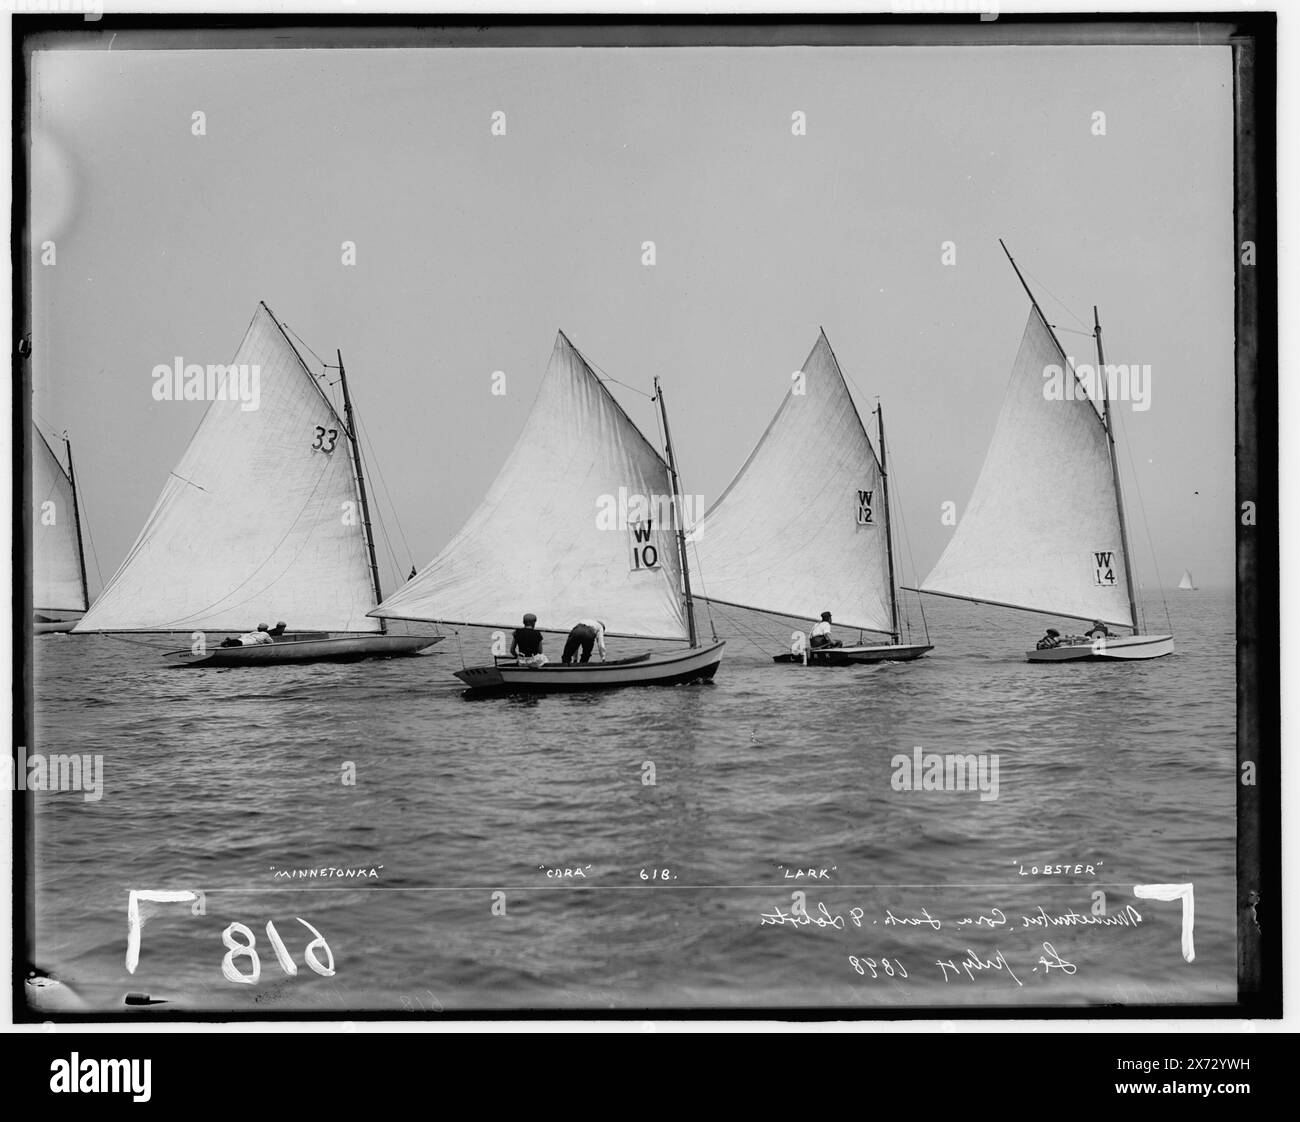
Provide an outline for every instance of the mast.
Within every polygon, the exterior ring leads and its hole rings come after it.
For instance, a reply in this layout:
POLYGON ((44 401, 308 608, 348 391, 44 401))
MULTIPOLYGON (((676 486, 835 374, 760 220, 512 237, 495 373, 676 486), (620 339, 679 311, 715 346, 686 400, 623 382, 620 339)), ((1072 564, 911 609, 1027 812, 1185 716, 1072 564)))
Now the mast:
POLYGON ((688 564, 686 538, 681 516, 682 508, 678 475, 669 430, 668 420, 658 376, 654 379, 655 395, 659 405, 664 431, 665 443, 673 495, 673 503, 682 576, 690 647, 698 646, 695 619, 688 564))
POLYGON ((896 644, 901 643, 901 633, 899 627, 897 591, 895 580, 891 522, 887 480, 885 440, 882 406, 878 403, 876 412, 878 423, 879 449, 879 458, 886 538, 892 619, 892 641, 896 644))
POLYGON ((999 243, 1007 257, 1017 277, 1029 298, 1032 306, 1039 316, 1063 357, 1065 356, 1065 352, 1051 325, 1042 311, 1019 268, 1003 241, 999 237, 999 243))
POLYGON ((78 500, 70 441, 65 432, 64 439, 68 466, 67 471, 72 494, 74 524, 76 528, 79 567, 84 600, 88 611, 90 604, 90 599, 88 593, 88 586, 78 500))
MULTIPOLYGON (((341 351, 336 350, 348 435, 352 448, 366 542, 376 606, 383 601, 363 470, 361 454, 354 417, 341 351)), ((387 628, 385 617, 380 617, 380 631, 386 634, 387 628)))
POLYGON ((1120 529, 1121 547, 1123 555, 1128 599, 1133 623, 1133 635, 1141 633, 1129 546, 1127 527, 1116 448, 1113 434, 1110 405, 1098 312, 1094 304, 1094 335, 1097 353, 1098 381, 1103 403, 1103 411, 1120 529))

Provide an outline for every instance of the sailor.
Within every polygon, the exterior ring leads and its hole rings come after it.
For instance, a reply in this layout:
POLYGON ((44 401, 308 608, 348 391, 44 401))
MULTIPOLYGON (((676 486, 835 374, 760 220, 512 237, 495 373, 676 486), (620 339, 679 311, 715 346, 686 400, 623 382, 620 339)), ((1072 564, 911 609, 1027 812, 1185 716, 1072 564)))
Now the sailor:
POLYGON ((601 661, 605 661, 606 654, 605 637, 605 624, 597 619, 582 619, 575 624, 568 635, 562 655, 562 663, 567 664, 571 663, 575 655, 581 647, 581 657, 579 661, 584 664, 589 662, 594 644, 599 650, 601 661))
POLYGON ((1042 650, 1054 648, 1061 645, 1060 631, 1054 628, 1048 628, 1044 637, 1037 642, 1036 649, 1042 650))
POLYGON ((840 640, 831 638, 832 615, 830 611, 822 611, 819 623, 814 626, 810 634, 809 644, 811 648, 821 649, 828 648, 839 648, 844 645, 840 640))
POLYGON ((236 638, 228 638, 221 643, 222 647, 251 646, 273 643, 274 641, 270 633, 268 625, 264 622, 258 624, 256 631, 252 631, 241 635, 236 638))
POLYGON ((283 621, 278 621, 276 625, 268 632, 273 641, 282 638, 287 628, 287 624, 283 621))
POLYGON ((535 628, 537 617, 532 613, 526 613, 523 617, 523 627, 514 629, 510 655, 524 661, 533 661, 540 655, 544 639, 543 634, 535 628))
POLYGON ((1108 629, 1105 623, 1099 620, 1095 620, 1091 629, 1085 633, 1087 639, 1108 638, 1113 638, 1114 636, 1108 629))

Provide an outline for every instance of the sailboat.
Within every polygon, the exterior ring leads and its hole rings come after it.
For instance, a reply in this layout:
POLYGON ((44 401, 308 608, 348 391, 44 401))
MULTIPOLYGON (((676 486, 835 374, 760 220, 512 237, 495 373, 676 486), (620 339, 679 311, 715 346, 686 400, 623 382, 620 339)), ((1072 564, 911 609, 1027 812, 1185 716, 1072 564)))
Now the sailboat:
POLYGON ((579 619, 606 620, 610 637, 687 639, 686 648, 591 663, 530 665, 507 654, 505 630, 494 633, 492 665, 469 666, 454 673, 474 692, 583 690, 638 685, 668 685, 713 679, 726 643, 699 639, 681 513, 680 488, 662 391, 655 380, 655 396, 664 430, 667 461, 647 440, 561 330, 524 430, 485 497, 460 531, 426 567, 373 611, 375 616, 511 629, 528 610, 538 615, 540 630, 564 633, 579 619))
MULTIPOLYGON (((1006 245, 1002 246, 1032 305, 989 451, 966 511, 938 562, 921 586, 921 591, 978 602, 1131 628, 1131 635, 1065 639, 1056 646, 1025 652, 1030 662, 1144 660, 1173 653, 1173 635, 1142 634, 1106 379, 1099 376, 1101 412, 1070 363, 1006 245), (1062 395, 1047 394, 1044 373, 1051 367, 1073 382, 1062 395)), ((1098 371, 1105 371, 1099 318, 1094 307, 1094 334, 1098 371)))
POLYGON ((1193 591, 1198 589, 1194 582, 1190 570, 1185 570, 1183 575, 1177 586, 1178 590, 1183 591, 1193 591))
POLYGON ((822 665, 914 660, 932 649, 931 644, 902 643, 885 456, 883 410, 876 409, 880 455, 873 447, 824 330, 747 462, 691 535, 713 602, 811 622, 830 609, 838 626, 887 637, 890 641, 811 649, 803 630, 792 634, 791 652, 773 656, 775 662, 822 665))
POLYGON ((341 353, 337 365, 345 415, 342 419, 265 303, 259 304, 234 360, 207 384, 212 401, 125 560, 74 630, 78 632, 190 632, 192 647, 168 656, 186 666, 220 666, 352 660, 414 654, 441 640, 439 635, 388 635, 384 624, 366 615, 382 598, 360 448, 341 353), (293 631, 273 644, 225 647, 209 641, 208 632, 248 631, 258 619, 292 621, 293 631), (242 392, 256 384, 255 396, 242 392))
POLYGON ((36 436, 34 448, 32 484, 33 514, 33 583, 34 629, 36 634, 69 632, 89 606, 88 589, 77 491, 70 441, 64 435, 66 469, 38 427, 32 426, 36 436))

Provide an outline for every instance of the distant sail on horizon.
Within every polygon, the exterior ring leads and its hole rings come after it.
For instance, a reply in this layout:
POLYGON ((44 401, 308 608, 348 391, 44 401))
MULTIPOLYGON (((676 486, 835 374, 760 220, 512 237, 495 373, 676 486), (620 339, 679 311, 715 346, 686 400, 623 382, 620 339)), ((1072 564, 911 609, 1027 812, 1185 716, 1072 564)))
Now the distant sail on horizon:
POLYGON ((32 464, 32 548, 33 608, 38 612, 74 613, 85 612, 89 605, 74 480, 39 429, 33 425, 35 436, 32 464))
POLYGON ((1187 591, 1198 590, 1190 570, 1188 568, 1184 573, 1177 587, 1180 591, 1187 591))
POLYGON ((992 441, 971 497, 945 550, 921 586, 922 591, 980 602, 1131 627, 1135 625, 1126 590, 1125 556, 1105 421, 1079 385, 1061 400, 1045 394, 1044 368, 1055 364, 1072 377, 1068 362, 1035 304, 1030 312, 992 441))
POLYGON ((607 622, 609 635, 677 639, 688 635, 681 595, 681 568, 674 527, 655 517, 635 527, 606 525, 599 516, 623 494, 652 500, 673 494, 668 467, 562 331, 558 334, 535 402, 515 446, 477 509, 434 559, 373 611, 374 616, 515 628, 526 611, 536 612, 541 630, 568 630, 579 618, 594 617, 607 622), (638 567, 632 561, 635 534, 653 551, 654 565, 638 567))
POLYGON ((823 610, 832 609, 837 625, 886 634, 893 631, 893 598, 886 531, 881 467, 825 333, 821 332, 801 371, 803 379, 788 389, 778 410, 744 465, 690 536, 709 595, 699 597, 774 614, 816 621, 823 610))
POLYGON ((366 535, 358 507, 358 485, 345 424, 265 304, 259 304, 232 364, 260 369, 260 400, 253 410, 237 399, 212 401, 132 548, 75 631, 241 630, 283 618, 295 629, 337 632, 377 632, 381 624, 366 614, 376 603, 366 535))

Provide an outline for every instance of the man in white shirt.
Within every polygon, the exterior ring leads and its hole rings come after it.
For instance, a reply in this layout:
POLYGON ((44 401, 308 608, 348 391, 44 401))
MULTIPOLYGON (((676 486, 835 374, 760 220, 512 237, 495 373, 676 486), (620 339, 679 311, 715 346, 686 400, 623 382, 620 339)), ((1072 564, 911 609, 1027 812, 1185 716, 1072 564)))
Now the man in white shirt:
POLYGON ((584 619, 577 622, 569 633, 562 655, 562 664, 571 664, 575 655, 581 647, 580 663, 586 663, 590 661, 593 645, 599 649, 601 661, 605 661, 606 654, 605 637, 605 626, 602 621, 595 619, 584 619))
POLYGON ((832 615, 830 611, 823 611, 820 620, 811 630, 809 646, 814 649, 837 648, 844 646, 840 640, 831 638, 831 629, 832 615))
POLYGON ((273 643, 273 638, 266 623, 259 623, 257 630, 243 634, 234 639, 223 640, 222 646, 252 646, 273 643))

